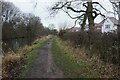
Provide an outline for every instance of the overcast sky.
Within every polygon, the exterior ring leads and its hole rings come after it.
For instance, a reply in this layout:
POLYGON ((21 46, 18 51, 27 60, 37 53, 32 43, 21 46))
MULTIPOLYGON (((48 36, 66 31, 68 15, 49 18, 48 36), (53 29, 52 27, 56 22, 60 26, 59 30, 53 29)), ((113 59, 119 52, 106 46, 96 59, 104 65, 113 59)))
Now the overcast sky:
MULTIPOLYGON (((32 13, 40 17, 42 22, 44 26, 48 27, 49 24, 55 24, 55 25, 57 29, 59 25, 62 24, 66 23, 70 25, 71 28, 74 24, 74 20, 73 20, 67 16, 68 15, 63 12, 62 11, 53 18, 49 17, 49 13, 47 8, 52 6, 57 0, 6 0, 12 2, 13 2, 15 6, 19 7, 21 11, 25 12, 26 13, 32 13), (36 3, 37 1, 37 5, 35 9, 34 7, 36 3)), ((109 2, 109 0, 95 0, 93 1, 97 1, 101 3, 107 10, 112 11, 112 6, 109 2)), ((97 23, 101 21, 102 20, 101 17, 99 17, 95 19, 96 24, 97 23)), ((114 16, 110 14, 105 14, 106 16, 110 15, 108 16, 114 16)), ((105 13, 107 12, 103 11, 101 12, 105 13)))

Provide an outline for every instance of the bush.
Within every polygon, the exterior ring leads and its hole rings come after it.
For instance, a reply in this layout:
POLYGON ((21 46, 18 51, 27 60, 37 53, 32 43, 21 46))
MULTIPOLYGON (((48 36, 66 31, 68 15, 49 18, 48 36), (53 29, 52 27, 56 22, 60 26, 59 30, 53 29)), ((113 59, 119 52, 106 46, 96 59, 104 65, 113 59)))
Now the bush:
POLYGON ((118 36, 119 37, 116 33, 104 33, 104 34, 96 32, 92 33, 86 32, 68 32, 64 34, 62 39, 64 40, 68 40, 72 42, 74 45, 72 46, 76 47, 80 47, 80 48, 84 47, 89 50, 89 53, 88 53, 91 57, 93 54, 100 55, 100 57, 104 62, 108 62, 116 64, 118 64, 119 59, 118 48, 118 47, 120 43, 118 40, 118 36))

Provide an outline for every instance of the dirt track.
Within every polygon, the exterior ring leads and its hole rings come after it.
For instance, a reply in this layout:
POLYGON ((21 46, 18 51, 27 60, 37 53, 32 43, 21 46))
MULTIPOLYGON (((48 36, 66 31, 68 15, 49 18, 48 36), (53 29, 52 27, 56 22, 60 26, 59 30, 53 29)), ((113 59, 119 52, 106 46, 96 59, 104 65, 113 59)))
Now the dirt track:
POLYGON ((44 46, 40 49, 39 49, 38 53, 39 53, 35 61, 31 67, 31 71, 29 71, 27 78, 63 78, 63 73, 62 72, 55 64, 52 57, 51 50, 52 43, 53 41, 52 40, 50 41, 44 46))

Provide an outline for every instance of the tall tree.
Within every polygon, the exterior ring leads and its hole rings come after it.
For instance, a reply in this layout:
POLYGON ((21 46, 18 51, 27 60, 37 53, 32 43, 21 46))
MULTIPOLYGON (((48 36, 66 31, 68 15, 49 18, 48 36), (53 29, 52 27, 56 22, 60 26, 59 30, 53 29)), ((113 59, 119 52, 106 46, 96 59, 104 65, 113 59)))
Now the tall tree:
POLYGON ((52 15, 56 14, 59 10, 63 10, 66 14, 67 13, 70 18, 75 19, 75 25, 78 21, 79 23, 82 27, 81 29, 84 30, 85 25, 86 23, 87 18, 89 23, 89 27, 90 31, 92 31, 93 33, 94 29, 94 19, 99 15, 104 16, 101 12, 101 11, 94 7, 94 5, 98 5, 104 9, 105 10, 107 10, 103 7, 102 6, 102 5, 97 2, 92 2, 92 0, 85 0, 87 1, 79 0, 61 0, 56 3, 55 4, 51 9, 52 13, 51 11, 51 15, 52 15), (73 17, 70 13, 71 11, 78 14, 77 16, 73 17))
POLYGON ((98 3, 100 2, 93 2, 93 0, 84 0, 86 1, 80 0, 61 0, 56 3, 55 4, 51 9, 51 15, 56 15, 54 14, 58 13, 59 10, 63 10, 70 18, 75 19, 75 24, 78 22, 80 24, 82 32, 83 31, 85 30, 86 21, 88 20, 89 29, 88 33, 89 41, 89 49, 92 49, 92 46, 94 42, 93 43, 94 39, 94 33, 93 33, 95 30, 94 21, 97 16, 100 15, 104 17, 105 17, 101 12, 101 11, 96 8, 95 5, 96 5, 102 8, 106 11, 108 11, 100 4, 98 3), (73 15, 71 15, 71 12, 73 12, 77 14, 77 16, 73 15))

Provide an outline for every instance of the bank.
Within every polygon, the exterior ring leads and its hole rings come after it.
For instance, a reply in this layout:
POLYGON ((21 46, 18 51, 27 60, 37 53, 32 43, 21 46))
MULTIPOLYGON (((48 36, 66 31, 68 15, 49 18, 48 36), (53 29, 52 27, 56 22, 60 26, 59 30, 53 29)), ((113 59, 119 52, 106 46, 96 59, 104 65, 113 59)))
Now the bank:
POLYGON ((94 55, 90 58, 86 53, 88 53, 86 49, 84 48, 74 48, 72 44, 70 43, 72 42, 67 41, 63 41, 63 40, 57 37, 55 37, 54 42, 52 48, 52 52, 54 60, 57 65, 63 72, 65 77, 68 78, 114 78, 118 77, 117 73, 118 71, 117 67, 115 65, 111 64, 106 64, 100 60, 100 58, 98 56, 94 55))
POLYGON ((7 78, 7 77, 11 78, 15 77, 13 78, 22 78, 26 77, 27 74, 30 68, 30 66, 34 61, 37 55, 37 53, 38 49, 45 45, 51 38, 51 35, 47 36, 45 36, 36 40, 31 46, 26 46, 23 48, 19 49, 16 53, 12 52, 3 57, 3 63, 2 61, 3 66, 2 73, 3 78, 7 78))

